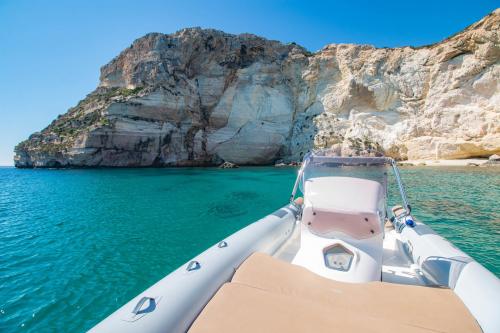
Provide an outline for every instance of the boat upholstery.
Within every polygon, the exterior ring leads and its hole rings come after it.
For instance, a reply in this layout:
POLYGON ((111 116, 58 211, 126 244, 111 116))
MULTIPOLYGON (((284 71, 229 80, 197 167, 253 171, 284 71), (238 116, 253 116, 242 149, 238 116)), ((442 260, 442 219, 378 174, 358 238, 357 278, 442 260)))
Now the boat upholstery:
POLYGON ((358 284, 338 282, 321 277, 301 267, 281 261, 263 253, 254 253, 237 269, 230 283, 224 284, 194 322, 189 331, 193 333, 256 332, 442 332, 481 332, 480 327, 460 299, 449 289, 402 285, 379 282, 362 283, 358 284))
POLYGON ((321 177, 308 179, 305 183, 304 207, 302 220, 307 224, 311 232, 323 237, 329 237, 333 233, 340 232, 356 239, 364 239, 382 233, 383 229, 379 214, 384 211, 384 190, 381 184, 371 180, 347 177, 321 177))

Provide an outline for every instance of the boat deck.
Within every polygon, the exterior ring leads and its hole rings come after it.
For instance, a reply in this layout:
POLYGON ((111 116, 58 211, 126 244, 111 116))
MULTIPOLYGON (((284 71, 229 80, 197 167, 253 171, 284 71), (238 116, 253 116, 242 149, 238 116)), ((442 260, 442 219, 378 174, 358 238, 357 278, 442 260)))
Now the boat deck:
POLYGON ((400 235, 392 228, 386 228, 383 246, 384 251, 383 256, 382 277, 382 281, 392 283, 414 285, 426 285, 425 280, 422 276, 418 268, 418 265, 414 264, 412 261, 404 251, 402 247, 402 243, 400 239, 400 235))
MULTIPOLYGON (((382 281, 391 283, 411 285, 426 285, 425 281, 418 269, 418 266, 414 264, 404 251, 401 244, 400 235, 391 227, 386 227, 383 245, 383 254, 382 281)), ((281 247, 274 256, 275 257, 291 264, 300 248, 300 238, 301 234, 300 227, 300 221, 298 221, 295 230, 289 239, 281 247)))
POLYGON ((290 333, 309 332, 412 332, 416 333, 433 332, 451 333, 468 332, 481 332, 479 325, 459 298, 449 289, 405 285, 382 282, 374 282, 354 284, 335 281, 322 277, 302 267, 285 262, 262 253, 254 253, 238 269, 229 283, 225 283, 206 306, 190 328, 189 333, 262 332, 286 332, 290 333))

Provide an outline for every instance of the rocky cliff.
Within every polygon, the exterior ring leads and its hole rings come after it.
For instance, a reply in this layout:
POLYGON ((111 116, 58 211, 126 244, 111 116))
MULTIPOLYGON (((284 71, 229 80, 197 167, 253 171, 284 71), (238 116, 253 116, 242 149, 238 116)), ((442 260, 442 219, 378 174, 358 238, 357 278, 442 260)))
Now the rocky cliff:
POLYGON ((457 34, 439 43, 425 47, 377 48, 366 45, 332 44, 313 54, 298 45, 270 41, 251 34, 233 35, 214 30, 186 29, 170 35, 155 33, 141 37, 108 64, 101 68, 100 86, 65 114, 60 116, 41 132, 35 133, 16 147, 15 163, 17 167, 211 165, 226 161, 242 164, 268 164, 278 159, 298 160, 312 147, 330 147, 347 156, 376 151, 400 159, 463 158, 489 155, 500 152, 500 9, 457 34))

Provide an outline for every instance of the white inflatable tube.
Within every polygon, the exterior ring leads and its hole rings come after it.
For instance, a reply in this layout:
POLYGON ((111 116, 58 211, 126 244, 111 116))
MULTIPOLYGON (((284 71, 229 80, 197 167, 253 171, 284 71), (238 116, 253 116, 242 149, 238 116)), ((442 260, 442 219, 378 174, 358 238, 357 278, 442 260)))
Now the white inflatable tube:
POLYGON ((475 318, 485 333, 500 333, 500 319, 498 305, 500 298, 500 280, 492 273, 442 237, 437 234, 429 227, 418 221, 414 228, 407 226, 401 230, 401 238, 406 251, 413 257, 413 261, 418 264, 425 277, 432 284, 448 287, 453 290, 464 303, 475 318))
POLYGON ((222 284, 230 280, 235 270, 248 256, 257 251, 273 254, 291 234, 295 226, 297 215, 297 208, 292 205, 288 205, 237 232, 218 244, 213 246, 186 264, 182 266, 130 301, 89 331, 93 333, 114 332, 126 333, 131 332, 164 333, 186 332, 194 320, 222 284))
POLYGON ((414 227, 407 226, 402 229, 401 236, 406 252, 412 256, 414 262, 419 265, 424 275, 428 280, 430 284, 449 287, 453 289, 456 283, 458 276, 465 265, 474 260, 469 256, 460 250, 429 227, 421 222, 417 222, 414 227))
POLYGON ((491 333, 500 332, 500 311, 499 307, 500 295, 500 280, 494 274, 478 263, 474 261, 464 267, 457 281, 454 291, 461 299, 476 319, 485 333, 491 333))

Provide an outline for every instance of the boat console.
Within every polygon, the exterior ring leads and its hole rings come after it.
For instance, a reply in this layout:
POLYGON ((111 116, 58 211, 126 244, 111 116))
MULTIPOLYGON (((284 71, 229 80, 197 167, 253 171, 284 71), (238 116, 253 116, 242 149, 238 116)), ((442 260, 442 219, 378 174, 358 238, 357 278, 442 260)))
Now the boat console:
POLYGON ((302 219, 307 226, 310 232, 321 237, 332 238, 353 238, 358 240, 371 238, 383 233, 383 215, 385 208, 385 194, 382 185, 375 181, 357 178, 343 177, 318 177, 305 180, 305 198, 302 219))
POLYGON ((382 269, 383 243, 383 224, 385 213, 385 190, 381 183, 373 180, 351 177, 329 176, 306 178, 303 185, 304 193, 304 201, 301 226, 301 246, 292 262, 308 269, 324 277, 340 281, 351 282, 357 282, 380 281, 382 269))

